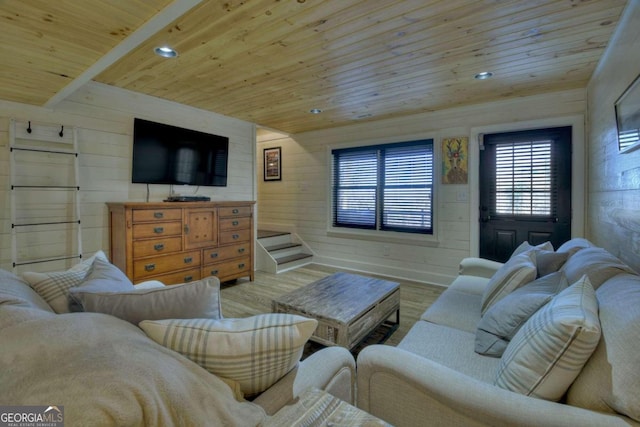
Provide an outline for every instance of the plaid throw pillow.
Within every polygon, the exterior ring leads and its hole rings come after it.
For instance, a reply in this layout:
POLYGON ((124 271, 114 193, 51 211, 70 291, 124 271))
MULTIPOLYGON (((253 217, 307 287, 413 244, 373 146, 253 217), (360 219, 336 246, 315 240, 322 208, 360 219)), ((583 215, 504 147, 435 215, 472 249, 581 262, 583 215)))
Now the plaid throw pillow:
POLYGON ((147 321, 142 321, 139 325, 150 338, 162 345, 182 354, 217 376, 237 381, 245 395, 252 395, 260 393, 271 386, 296 366, 302 354, 305 344, 317 326, 317 321, 300 316, 280 313, 270 313, 239 319, 182 319, 147 321))

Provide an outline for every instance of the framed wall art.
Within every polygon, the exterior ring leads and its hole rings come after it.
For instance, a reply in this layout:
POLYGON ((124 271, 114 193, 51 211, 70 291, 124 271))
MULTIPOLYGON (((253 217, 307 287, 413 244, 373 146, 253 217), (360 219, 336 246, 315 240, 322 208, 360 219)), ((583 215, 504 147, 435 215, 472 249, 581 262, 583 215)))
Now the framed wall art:
POLYGON ((467 184, 468 180, 468 137, 459 137, 455 138, 443 138, 442 143, 442 184, 467 184))
POLYGON ((639 75, 615 102, 615 109, 617 129, 618 148, 621 153, 625 153, 640 148, 640 77, 639 75))
POLYGON ((281 147, 276 147, 272 148, 264 148, 264 181, 276 181, 281 180, 281 147))

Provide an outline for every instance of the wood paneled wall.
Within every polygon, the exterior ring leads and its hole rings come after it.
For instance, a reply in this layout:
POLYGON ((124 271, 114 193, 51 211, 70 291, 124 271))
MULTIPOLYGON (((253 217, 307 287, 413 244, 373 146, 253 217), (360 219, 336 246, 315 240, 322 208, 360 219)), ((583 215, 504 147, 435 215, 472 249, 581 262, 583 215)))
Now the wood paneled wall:
MULTIPOLYGON (((108 253, 107 201, 145 201, 147 197, 147 186, 143 184, 131 184, 131 163, 133 118, 138 117, 230 137, 229 174, 228 187, 197 187, 174 188, 175 192, 188 194, 196 191, 200 195, 210 196, 214 200, 255 200, 255 126, 249 123, 160 99, 134 93, 100 84, 90 83, 53 110, 4 101, 0 101, 0 268, 11 269, 11 238, 9 180, 9 119, 31 120, 34 127, 38 122, 64 125, 67 129, 72 126, 78 127, 78 136, 81 191, 81 212, 83 232, 83 252, 90 255, 101 248, 108 253)), ((30 241, 27 250, 33 256, 46 256, 52 245, 57 244, 44 232, 39 240, 30 241)), ((166 185, 150 185, 149 190, 149 201, 160 201, 169 195, 170 187, 166 185)), ((45 263, 23 267, 23 271, 48 271, 68 267, 64 265, 45 263)), ((37 207, 37 200, 32 201, 37 207)))
MULTIPOLYGON (((468 185, 438 185, 436 206, 438 241, 420 244, 335 237, 327 232, 328 221, 330 148, 339 146, 385 142, 396 142, 422 138, 434 138, 436 149, 435 173, 440 175, 440 143, 442 138, 477 135, 478 129, 489 127, 506 131, 521 127, 524 123, 544 127, 547 122, 557 126, 558 118, 585 114, 585 90, 567 91, 440 111, 401 118, 287 136, 266 132, 258 132, 258 183, 259 227, 295 230, 314 250, 316 262, 414 280, 448 285, 457 273, 459 260, 472 254, 471 230, 477 223, 477 211, 471 209, 472 192, 477 192, 477 178, 470 177, 468 185), (277 146, 282 147, 282 181, 263 182, 262 177, 262 149, 277 146)), ((470 149, 470 173, 477 172, 477 158, 470 149)), ((584 145, 582 140, 573 143, 584 145)))
POLYGON ((587 88, 588 98, 588 140, 589 172, 588 176, 589 198, 587 214, 588 226, 588 236, 594 243, 607 249, 640 272, 640 149, 623 154, 618 152, 614 103, 627 87, 640 73, 640 1, 631 1, 609 46, 587 88))

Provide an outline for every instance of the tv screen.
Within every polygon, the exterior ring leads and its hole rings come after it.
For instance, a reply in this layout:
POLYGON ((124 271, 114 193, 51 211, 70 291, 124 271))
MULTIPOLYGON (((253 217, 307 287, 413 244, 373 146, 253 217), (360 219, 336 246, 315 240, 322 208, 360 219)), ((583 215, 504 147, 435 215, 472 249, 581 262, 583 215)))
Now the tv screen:
POLYGON ((161 184, 215 186, 227 186, 228 138, 221 136, 135 118, 134 123, 132 173, 132 183, 161 184))

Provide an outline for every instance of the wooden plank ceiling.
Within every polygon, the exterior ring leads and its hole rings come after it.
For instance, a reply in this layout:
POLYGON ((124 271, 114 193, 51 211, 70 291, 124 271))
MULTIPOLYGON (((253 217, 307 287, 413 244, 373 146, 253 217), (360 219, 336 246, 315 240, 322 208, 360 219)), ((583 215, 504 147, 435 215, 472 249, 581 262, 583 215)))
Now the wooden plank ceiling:
POLYGON ((77 0, 5 0, 0 3, 0 54, 4 55, 0 75, 0 99, 38 105, 55 106, 64 91, 101 59, 106 65, 97 68, 92 80, 246 120, 277 130, 294 133, 507 98, 568 89, 585 87, 619 20, 627 0, 258 0, 194 1, 184 9, 189 11, 125 49, 135 31, 182 0, 147 1, 77 0), (178 58, 166 59, 153 55, 153 48, 168 44, 179 52, 178 58), (491 70, 493 79, 474 80, 475 73, 491 70), (309 114, 314 107, 322 110, 322 114, 309 114), (108 53, 115 59, 103 61, 108 53))

